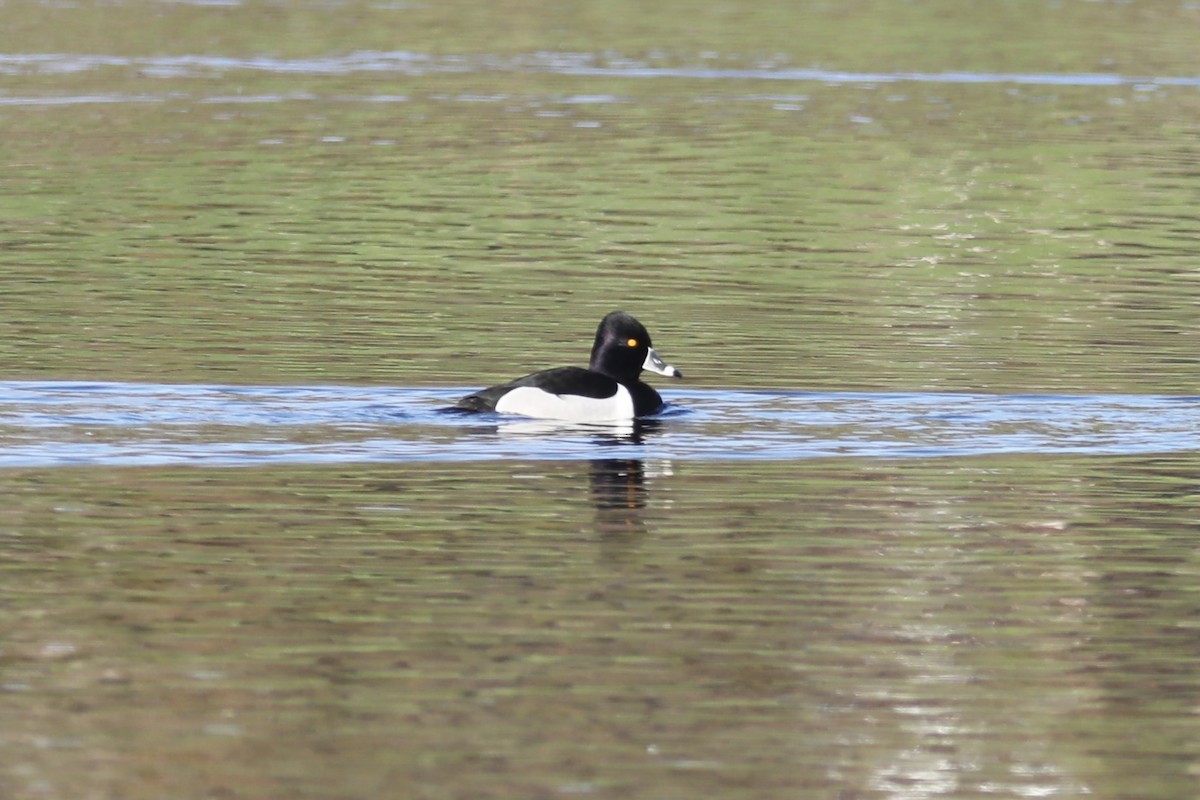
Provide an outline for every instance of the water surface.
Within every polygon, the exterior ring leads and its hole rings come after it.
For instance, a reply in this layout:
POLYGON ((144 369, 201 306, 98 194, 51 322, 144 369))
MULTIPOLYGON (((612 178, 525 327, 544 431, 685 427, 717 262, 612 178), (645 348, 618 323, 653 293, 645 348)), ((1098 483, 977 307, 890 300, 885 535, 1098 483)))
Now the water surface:
POLYGON ((1172 796, 1192 784, 1194 714, 1179 707, 1197 696, 1195 493, 1200 467, 1193 452, 1147 456, 1007 456, 654 462, 613 453, 594 459, 330 464, 210 469, 191 467, 5 469, 5 663, 3 693, 11 796, 220 796, 371 797, 396 791, 419 796, 674 796, 682 791, 751 798, 798 794, 884 796, 1172 796))
POLYGON ((657 416, 631 422, 576 424, 492 414, 458 414, 448 408, 471 388, 390 389, 330 386, 274 387, 9 382, 0 385, 0 467, 196 465, 248 467, 281 464, 627 458, 666 461, 736 459, 797 460, 838 456, 890 458, 973 456, 1008 453, 1122 455, 1200 450, 1200 399, 1192 397, 1134 396, 1015 396, 952 394, 892 394, 690 390, 667 391, 667 408, 657 416))
POLYGON ((851 2, 260 3, 118 0, 104 3, 10 2, 0 8, 0 312, 0 716, 0 795, 6 798, 723 798, 1177 798, 1197 795, 1197 326, 1197 5, 1185 2, 851 2), (662 387, 671 409, 653 424, 595 429, 438 413, 458 394, 551 365, 585 363, 596 322, 614 307, 634 312, 689 381, 662 387))

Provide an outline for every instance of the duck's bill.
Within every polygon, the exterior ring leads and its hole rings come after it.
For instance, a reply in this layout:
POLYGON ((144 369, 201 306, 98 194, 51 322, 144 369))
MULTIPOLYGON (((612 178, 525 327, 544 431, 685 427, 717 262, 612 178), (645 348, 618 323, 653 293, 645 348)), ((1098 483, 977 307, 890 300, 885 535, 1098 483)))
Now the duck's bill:
POLYGON ((682 373, 674 367, 664 362, 658 354, 651 347, 648 351, 645 361, 642 368, 667 377, 682 378, 682 373))

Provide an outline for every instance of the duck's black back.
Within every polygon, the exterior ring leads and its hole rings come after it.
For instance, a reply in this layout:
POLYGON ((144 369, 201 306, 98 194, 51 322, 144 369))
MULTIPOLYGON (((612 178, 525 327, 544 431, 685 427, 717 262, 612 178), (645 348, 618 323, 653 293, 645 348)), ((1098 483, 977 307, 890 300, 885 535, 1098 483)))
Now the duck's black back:
POLYGON ((454 407, 467 411, 493 411, 500 398, 514 388, 532 386, 551 394, 570 394, 599 399, 611 398, 617 391, 617 383, 613 379, 590 370, 578 367, 561 367, 529 374, 510 382, 485 389, 460 399, 454 407))

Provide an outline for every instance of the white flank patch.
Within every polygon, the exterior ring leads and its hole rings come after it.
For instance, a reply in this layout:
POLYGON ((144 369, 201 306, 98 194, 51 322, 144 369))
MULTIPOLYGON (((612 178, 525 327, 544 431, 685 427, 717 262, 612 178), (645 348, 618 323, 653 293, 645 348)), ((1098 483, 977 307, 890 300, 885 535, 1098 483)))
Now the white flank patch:
POLYGON ((632 398, 626 387, 618 385, 616 394, 608 398, 598 399, 572 395, 556 395, 534 387, 518 387, 503 395, 497 403, 495 409, 499 413, 516 414, 534 418, 562 420, 580 422, 634 419, 634 411, 632 398))

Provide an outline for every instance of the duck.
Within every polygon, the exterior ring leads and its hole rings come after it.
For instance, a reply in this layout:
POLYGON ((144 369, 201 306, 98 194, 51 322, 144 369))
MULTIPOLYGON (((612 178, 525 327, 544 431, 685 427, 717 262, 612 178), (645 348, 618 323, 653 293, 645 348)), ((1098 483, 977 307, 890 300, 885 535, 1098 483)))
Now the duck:
POLYGON ((612 311, 602 319, 597 329, 587 369, 570 365, 540 371, 464 396, 453 406, 453 410, 467 412, 493 412, 534 418, 580 422, 605 422, 629 420, 652 415, 662 410, 664 403, 657 391, 639 379, 643 369, 668 377, 682 378, 682 372, 662 359, 654 349, 647 329, 632 315, 623 311, 612 311))

